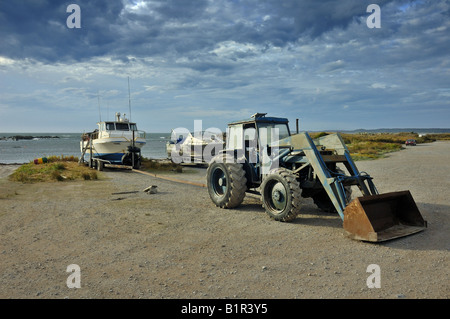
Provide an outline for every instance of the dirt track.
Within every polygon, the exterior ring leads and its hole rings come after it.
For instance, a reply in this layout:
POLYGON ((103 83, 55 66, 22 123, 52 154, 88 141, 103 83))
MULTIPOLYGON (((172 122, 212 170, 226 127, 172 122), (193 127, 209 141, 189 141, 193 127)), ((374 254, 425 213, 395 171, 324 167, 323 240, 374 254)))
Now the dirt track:
MULTIPOLYGON (((205 188, 180 184, 126 171, 105 171, 100 181, 21 184, 0 179, 0 298, 289 298, 449 298, 449 246, 450 142, 434 142, 397 152, 384 159, 357 163, 359 169, 372 175, 380 193, 409 189, 428 224, 428 229, 415 235, 379 244, 364 243, 343 237, 342 223, 338 215, 323 214, 307 199, 302 213, 293 223, 281 223, 270 220, 261 207, 257 196, 247 196, 242 206, 232 210, 222 210, 213 205, 205 188), (81 289, 68 288, 66 267, 75 263, 81 268, 81 289), (368 288, 366 282, 370 274, 365 271, 370 264, 378 264, 381 270, 381 288, 368 288), (158 185, 158 193, 150 195, 141 191, 151 185, 158 185), (133 191, 138 193, 112 194, 133 191)), ((191 169, 175 177, 204 182, 205 169, 191 169)))

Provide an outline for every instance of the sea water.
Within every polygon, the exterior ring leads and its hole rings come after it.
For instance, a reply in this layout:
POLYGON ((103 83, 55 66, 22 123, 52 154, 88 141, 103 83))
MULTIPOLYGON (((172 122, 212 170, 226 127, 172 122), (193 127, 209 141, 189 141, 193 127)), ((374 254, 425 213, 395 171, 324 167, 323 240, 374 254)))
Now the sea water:
MULTIPOLYGON (((0 133, 0 138, 4 137, 19 136, 32 136, 36 138, 24 140, 0 139, 0 163, 4 164, 19 163, 17 164, 27 163, 37 158, 52 156, 75 156, 79 158, 81 156, 80 145, 81 133, 0 133), (39 136, 49 136, 58 138, 39 138, 39 136)), ((155 159, 167 158, 166 148, 166 144, 170 139, 171 133, 146 133, 146 140, 147 144, 142 148, 141 153, 143 157, 155 159)))

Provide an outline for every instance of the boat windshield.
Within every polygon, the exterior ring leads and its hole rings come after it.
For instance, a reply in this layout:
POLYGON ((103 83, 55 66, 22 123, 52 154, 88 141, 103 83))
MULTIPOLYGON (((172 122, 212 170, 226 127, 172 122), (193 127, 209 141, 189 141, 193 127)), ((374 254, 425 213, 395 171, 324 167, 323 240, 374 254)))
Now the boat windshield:
POLYGON ((102 131, 105 130, 105 126, 107 131, 116 131, 114 130, 123 131, 137 131, 137 127, 135 123, 130 123, 112 122, 105 122, 107 123, 103 123, 99 126, 102 131))
POLYGON ((129 127, 128 123, 116 123, 116 130, 125 131, 129 131, 129 127))

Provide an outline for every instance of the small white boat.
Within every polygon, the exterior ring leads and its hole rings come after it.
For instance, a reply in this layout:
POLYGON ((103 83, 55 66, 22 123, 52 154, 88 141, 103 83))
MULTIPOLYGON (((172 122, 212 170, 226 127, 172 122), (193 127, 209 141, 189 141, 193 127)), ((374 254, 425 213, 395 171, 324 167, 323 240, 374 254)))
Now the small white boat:
POLYGON ((84 155, 90 156, 92 145, 92 157, 95 162, 102 164, 111 164, 132 166, 137 169, 140 165, 141 159, 141 149, 146 143, 145 132, 137 130, 136 123, 131 122, 124 116, 117 112, 115 121, 105 121, 97 123, 98 128, 92 132, 83 134, 80 143, 80 147, 84 161, 84 155))
POLYGON ((207 134, 203 131, 198 134, 188 133, 187 136, 180 135, 176 141, 170 139, 166 144, 166 150, 168 158, 174 161, 174 156, 180 157, 176 160, 186 163, 207 163, 213 156, 217 155, 219 151, 223 149, 225 144, 220 135, 211 133, 207 134), (207 146, 209 146, 209 151, 205 150, 207 146))

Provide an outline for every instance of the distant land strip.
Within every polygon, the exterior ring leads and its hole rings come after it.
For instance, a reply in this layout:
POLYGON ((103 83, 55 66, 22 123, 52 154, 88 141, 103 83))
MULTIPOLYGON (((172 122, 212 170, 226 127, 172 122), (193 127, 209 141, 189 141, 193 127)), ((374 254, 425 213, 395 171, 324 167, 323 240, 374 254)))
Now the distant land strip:
POLYGON ((46 139, 59 138, 59 136, 28 136, 17 135, 13 136, 6 136, 0 137, 0 140, 11 140, 15 141, 22 140, 43 139, 46 139))

